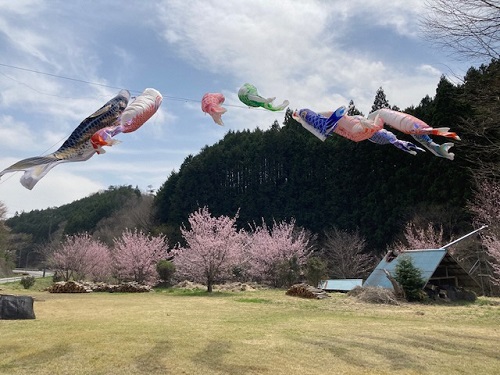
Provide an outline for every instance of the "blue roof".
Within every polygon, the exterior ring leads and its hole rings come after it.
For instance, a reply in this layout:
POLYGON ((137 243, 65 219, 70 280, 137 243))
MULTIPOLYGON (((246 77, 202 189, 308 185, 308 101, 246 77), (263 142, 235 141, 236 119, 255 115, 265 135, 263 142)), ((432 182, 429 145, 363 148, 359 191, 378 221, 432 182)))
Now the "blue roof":
POLYGON ((330 280, 324 280, 320 282, 318 288, 326 290, 345 291, 349 291, 353 289, 357 286, 362 286, 363 280, 361 279, 334 279, 330 280))
POLYGON ((366 280, 363 286, 372 286, 393 289, 393 287, 383 270, 388 270, 394 277, 395 273, 395 269, 398 263, 398 258, 402 256, 408 256, 412 258, 414 266, 422 271, 422 277, 425 281, 426 284, 434 273, 440 263, 447 253, 447 249, 426 249, 424 250, 409 250, 401 253, 390 261, 387 260, 387 256, 382 259, 382 260, 366 280))

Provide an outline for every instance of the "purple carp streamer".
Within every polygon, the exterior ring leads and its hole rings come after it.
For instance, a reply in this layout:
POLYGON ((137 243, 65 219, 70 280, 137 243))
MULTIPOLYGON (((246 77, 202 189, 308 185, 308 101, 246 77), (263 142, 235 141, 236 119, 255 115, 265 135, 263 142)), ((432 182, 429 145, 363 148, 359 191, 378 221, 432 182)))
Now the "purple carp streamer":
POLYGON ((99 130, 106 127, 115 126, 119 120, 121 115, 127 106, 130 98, 130 93, 126 90, 121 90, 118 95, 109 101, 98 110, 81 122, 79 126, 75 129, 58 150, 48 155, 24 159, 14 164, 0 172, 0 177, 9 172, 24 171, 20 181, 23 186, 30 190, 53 168, 60 163, 85 161, 92 157, 96 152, 92 145, 91 140, 92 135, 99 130))

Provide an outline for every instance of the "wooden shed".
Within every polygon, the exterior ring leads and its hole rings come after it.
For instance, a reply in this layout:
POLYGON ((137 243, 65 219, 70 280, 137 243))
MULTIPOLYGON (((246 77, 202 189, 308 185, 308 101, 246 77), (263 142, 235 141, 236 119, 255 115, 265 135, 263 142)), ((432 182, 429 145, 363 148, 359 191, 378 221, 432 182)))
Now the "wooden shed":
POLYGON ((438 249, 407 250, 398 254, 389 253, 385 256, 366 280, 363 286, 376 286, 392 289, 394 288, 383 270, 389 271, 394 276, 399 257, 406 255, 411 258, 415 267, 419 268, 422 272, 422 276, 426 283, 426 287, 431 289, 436 287, 445 288, 452 287, 469 289, 481 295, 481 288, 479 284, 449 253, 445 248, 438 249))

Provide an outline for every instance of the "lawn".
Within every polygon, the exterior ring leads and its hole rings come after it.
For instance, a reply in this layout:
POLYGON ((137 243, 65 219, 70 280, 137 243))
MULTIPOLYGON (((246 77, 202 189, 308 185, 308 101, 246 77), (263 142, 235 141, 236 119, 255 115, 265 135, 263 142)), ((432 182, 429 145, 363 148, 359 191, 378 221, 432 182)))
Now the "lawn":
POLYGON ((268 290, 220 293, 190 292, 163 290, 140 294, 99 293, 79 294, 51 294, 40 290, 40 280, 31 290, 20 289, 17 283, 0 285, 2 294, 27 294, 35 297, 35 320, 0 321, 0 374, 118 374, 287 374, 500 374, 500 299, 481 298, 474 304, 445 304, 437 305, 407 304, 393 306, 362 303, 344 294, 332 294, 330 299, 312 300, 286 296, 283 290, 268 290))

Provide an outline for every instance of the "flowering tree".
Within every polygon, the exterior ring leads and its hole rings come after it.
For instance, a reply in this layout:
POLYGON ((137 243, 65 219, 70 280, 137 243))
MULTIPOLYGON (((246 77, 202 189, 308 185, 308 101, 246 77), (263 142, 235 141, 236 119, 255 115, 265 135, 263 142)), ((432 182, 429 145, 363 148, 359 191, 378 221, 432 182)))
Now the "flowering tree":
POLYGON ((469 204, 469 208, 474 214, 474 220, 477 225, 488 224, 487 231, 480 233, 483 245, 486 249, 486 253, 488 258, 488 262, 492 270, 491 280, 495 285, 500 285, 500 205, 497 203, 500 202, 500 183, 489 180, 482 180, 477 182, 477 188, 473 199, 469 204))
POLYGON ((405 227, 404 235, 407 245, 399 241, 394 244, 394 250, 399 251, 403 251, 409 249, 429 249, 440 248, 443 244, 443 228, 441 225, 439 230, 436 230, 433 223, 428 223, 427 228, 418 227, 414 222, 408 222, 405 227))
POLYGON ((88 278, 94 281, 100 281, 108 279, 111 274, 111 259, 108 247, 99 241, 92 238, 88 233, 66 236, 65 241, 61 243, 61 246, 53 252, 49 260, 49 264, 54 268, 56 272, 60 273, 66 281, 70 279, 80 280, 88 278))
POLYGON ((183 225, 180 230, 186 242, 186 247, 179 246, 173 252, 177 275, 197 282, 206 283, 208 292, 212 292, 214 281, 223 280, 231 277, 234 269, 242 262, 245 236, 242 231, 237 231, 236 225, 237 213, 233 219, 227 216, 213 217, 206 206, 190 214, 188 218, 190 230, 183 225))
POLYGON ((155 284, 158 280, 158 274, 156 270, 156 266, 159 261, 167 258, 167 240, 165 236, 161 235, 154 237, 148 235, 136 229, 133 232, 126 228, 120 238, 114 238, 114 246, 112 251, 113 265, 117 278, 123 281, 134 281, 143 284, 155 284))
POLYGON ((268 228, 263 219, 262 227, 255 227, 252 233, 248 233, 249 252, 249 268, 248 272, 254 279, 270 283, 275 286, 282 286, 284 283, 292 281, 291 279, 295 274, 297 277, 301 266, 306 262, 311 253, 311 249, 309 245, 310 239, 305 230, 300 228, 300 230, 295 227, 295 219, 291 219, 290 223, 283 221, 279 223, 273 222, 272 228, 268 228))
POLYGON ((491 280, 495 285, 500 286, 500 237, 493 235, 482 235, 482 242, 486 249, 487 253, 491 259, 489 263, 492 269, 493 273, 491 276, 491 280))

